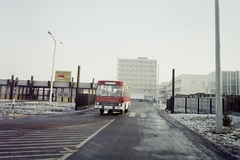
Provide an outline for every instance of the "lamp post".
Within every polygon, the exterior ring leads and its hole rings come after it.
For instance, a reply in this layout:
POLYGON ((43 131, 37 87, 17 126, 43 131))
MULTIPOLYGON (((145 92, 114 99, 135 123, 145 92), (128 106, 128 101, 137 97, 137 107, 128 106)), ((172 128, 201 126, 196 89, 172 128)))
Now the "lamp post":
POLYGON ((56 45, 56 41, 54 37, 50 31, 48 31, 48 35, 49 33, 52 37, 54 41, 54 52, 53 59, 52 68, 51 83, 50 90, 49 101, 49 105, 52 105, 52 97, 53 83, 54 69, 55 57, 56 45))
POLYGON ((222 98, 221 94, 222 90, 221 85, 221 65, 220 48, 220 33, 219 10, 219 1, 217 0, 215 0, 215 71, 215 80, 216 96, 215 100, 216 104, 216 133, 221 133, 223 132, 222 107, 222 101, 221 103, 222 98))
POLYGON ((192 94, 192 86, 195 81, 196 80, 192 81, 191 86, 191 93, 189 94, 192 94))
POLYGON ((159 65, 157 64, 158 69, 158 73, 157 82, 158 80, 157 85, 157 106, 159 103, 159 65))

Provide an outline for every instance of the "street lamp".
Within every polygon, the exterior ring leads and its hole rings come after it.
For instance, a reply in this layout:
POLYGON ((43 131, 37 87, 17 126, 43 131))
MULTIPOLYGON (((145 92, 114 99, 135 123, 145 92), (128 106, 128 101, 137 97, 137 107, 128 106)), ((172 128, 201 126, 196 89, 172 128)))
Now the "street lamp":
POLYGON ((157 64, 158 69, 158 73, 157 82, 158 80, 157 85, 157 106, 159 103, 159 65, 157 64))
POLYGON ((191 93, 189 94, 192 94, 192 86, 195 81, 196 80, 192 81, 191 86, 191 93))
POLYGON ((215 96, 216 114, 216 128, 215 132, 218 133, 222 133, 223 131, 222 106, 221 85, 221 65, 220 48, 220 38, 219 15, 219 1, 217 0, 215 0, 215 71, 215 84, 216 92, 215 90, 216 98, 215 96))
POLYGON ((54 53, 53 57, 52 70, 51 83, 50 90, 49 101, 49 105, 53 104, 52 103, 52 97, 53 83, 54 69, 55 57, 56 45, 56 41, 54 37, 50 31, 48 31, 48 35, 49 33, 52 37, 54 41, 54 53))

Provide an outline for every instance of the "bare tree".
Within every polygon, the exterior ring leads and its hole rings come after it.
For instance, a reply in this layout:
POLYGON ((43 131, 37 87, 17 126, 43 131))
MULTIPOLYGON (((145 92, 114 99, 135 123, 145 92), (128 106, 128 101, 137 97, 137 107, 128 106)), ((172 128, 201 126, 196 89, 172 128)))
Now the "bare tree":
POLYGON ((205 86, 204 81, 200 84, 202 84, 206 92, 207 95, 208 93, 208 91, 210 86, 210 82, 209 81, 207 87, 205 86))

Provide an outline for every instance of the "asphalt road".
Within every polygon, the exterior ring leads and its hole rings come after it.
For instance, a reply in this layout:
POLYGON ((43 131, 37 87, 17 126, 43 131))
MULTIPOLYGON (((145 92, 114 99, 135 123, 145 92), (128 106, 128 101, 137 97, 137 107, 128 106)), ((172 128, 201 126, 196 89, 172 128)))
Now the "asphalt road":
POLYGON ((235 159, 228 154, 225 153, 197 134, 193 132, 156 108, 149 103, 139 102, 134 102, 128 113, 122 115, 117 113, 100 115, 98 110, 87 110, 70 114, 43 116, 35 116, 12 119, 6 118, 0 120, 0 159, 50 159, 85 160, 93 159, 96 160, 121 160, 136 159, 141 160, 176 159, 209 159, 213 160, 226 159, 235 159))
POLYGON ((123 116, 117 115, 103 115, 102 118, 108 117, 116 119, 112 123, 94 137, 87 143, 79 149, 79 151, 73 154, 66 159, 71 160, 76 159, 87 160, 91 159, 98 160, 106 159, 109 160, 129 160, 136 159, 140 160, 167 159, 172 160, 195 159, 208 160, 233 159, 230 155, 226 154, 219 150, 213 145, 195 133, 186 128, 166 115, 159 113, 160 111, 154 107, 149 103, 134 103, 129 112, 129 113, 123 116))

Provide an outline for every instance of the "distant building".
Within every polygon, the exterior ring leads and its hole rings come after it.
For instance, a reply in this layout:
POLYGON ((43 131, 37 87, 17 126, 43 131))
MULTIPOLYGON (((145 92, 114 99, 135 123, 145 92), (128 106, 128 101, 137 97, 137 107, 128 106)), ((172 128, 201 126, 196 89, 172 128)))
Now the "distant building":
MULTIPOLYGON (((209 83, 209 79, 208 75, 194 75, 186 74, 182 74, 176 77, 175 78, 175 94, 184 94, 188 95, 189 94, 193 94, 197 92, 198 93, 207 93, 208 91, 207 86, 209 83), (204 87, 205 85, 205 89, 204 87)), ((166 88, 166 92, 171 94, 172 92, 172 81, 170 80, 167 84, 166 88)))
POLYGON ((165 96, 167 92, 166 93, 167 87, 167 82, 162 82, 159 86, 159 101, 162 102, 166 102, 166 97, 165 96))
POLYGON ((157 94, 156 85, 157 87, 157 60, 153 59, 149 59, 146 57, 140 57, 136 59, 118 58, 117 69, 117 80, 122 80, 126 82, 127 84, 131 86, 131 91, 132 95, 141 95, 147 100, 156 100, 157 94))
MULTIPOLYGON (((176 96, 176 94, 187 95, 199 93, 211 94, 215 94, 215 72, 212 72, 207 75, 200 75, 182 74, 176 77, 175 78, 175 88, 174 92, 176 96)), ((222 80, 222 94, 229 95, 240 95, 240 71, 222 71, 222 76, 221 74, 222 80)), ((172 94, 172 80, 170 80, 170 81, 162 83, 159 87, 159 96, 162 101, 165 102, 166 100, 165 96, 167 93, 172 94)))
MULTIPOLYGON (((221 74, 222 80, 222 94, 229 95, 240 95, 240 71, 222 71, 222 76, 221 74)), ((209 75, 210 83, 211 83, 210 88, 210 94, 215 94, 215 72, 211 72, 209 75)))

